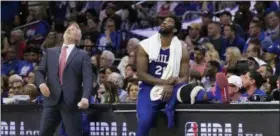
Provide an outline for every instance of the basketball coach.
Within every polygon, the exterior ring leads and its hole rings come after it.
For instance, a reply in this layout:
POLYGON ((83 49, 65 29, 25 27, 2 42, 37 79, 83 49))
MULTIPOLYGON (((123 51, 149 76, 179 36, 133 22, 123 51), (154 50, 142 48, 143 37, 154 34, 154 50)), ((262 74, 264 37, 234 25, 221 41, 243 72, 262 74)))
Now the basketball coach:
POLYGON ((46 53, 43 57, 36 73, 36 83, 39 87, 44 99, 43 100, 43 111, 41 116, 40 125, 40 136, 53 136, 60 122, 63 121, 67 135, 70 136, 82 136, 82 118, 81 109, 87 109, 89 106, 89 100, 93 86, 93 77, 92 66, 90 60, 90 58, 86 52, 77 48, 76 45, 80 40, 82 35, 79 27, 77 23, 72 23, 66 30, 63 36, 63 45, 60 47, 58 47, 47 49, 46 53))

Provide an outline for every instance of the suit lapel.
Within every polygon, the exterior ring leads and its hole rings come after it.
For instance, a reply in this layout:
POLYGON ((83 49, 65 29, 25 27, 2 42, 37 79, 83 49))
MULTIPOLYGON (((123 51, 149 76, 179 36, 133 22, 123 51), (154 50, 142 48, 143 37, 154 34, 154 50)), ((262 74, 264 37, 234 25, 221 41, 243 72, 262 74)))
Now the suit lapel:
POLYGON ((61 47, 59 47, 54 51, 56 51, 55 54, 57 56, 53 57, 55 58, 55 63, 54 64, 55 66, 53 67, 56 67, 56 73, 58 74, 59 67, 59 63, 60 55, 61 47))
POLYGON ((65 68, 67 68, 67 67, 71 62, 77 54, 78 53, 78 49, 75 47, 74 47, 69 56, 67 59, 66 65, 65 68))

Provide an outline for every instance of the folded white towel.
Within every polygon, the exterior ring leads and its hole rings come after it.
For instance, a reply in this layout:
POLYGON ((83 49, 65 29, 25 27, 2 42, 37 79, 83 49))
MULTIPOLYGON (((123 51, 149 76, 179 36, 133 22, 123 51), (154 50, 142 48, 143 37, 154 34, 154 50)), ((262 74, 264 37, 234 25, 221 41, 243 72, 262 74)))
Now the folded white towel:
MULTIPOLYGON (((180 40, 175 36, 174 36, 171 42, 170 47, 170 55, 167 67, 166 68, 163 72, 161 79, 165 79, 165 80, 172 76, 172 77, 176 78, 179 76, 181 59, 182 57, 182 46, 180 40)), ((148 54, 149 58, 149 60, 156 60, 158 57, 160 52, 161 46, 160 34, 158 33, 155 34, 149 38, 144 40, 139 43, 144 49, 147 54, 148 54)), ((151 100, 154 101, 158 100, 162 98, 163 86, 162 86, 157 85, 152 88, 150 96, 151 100)))

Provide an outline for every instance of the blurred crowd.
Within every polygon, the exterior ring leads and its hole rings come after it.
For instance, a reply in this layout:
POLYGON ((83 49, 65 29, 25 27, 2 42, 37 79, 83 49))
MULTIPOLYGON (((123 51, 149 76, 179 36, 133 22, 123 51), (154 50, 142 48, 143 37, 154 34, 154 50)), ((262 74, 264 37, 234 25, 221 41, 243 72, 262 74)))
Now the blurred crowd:
MULTIPOLYGON (((91 103, 136 103, 139 89, 138 84, 136 62, 138 44, 144 37, 130 33, 131 30, 148 28, 159 26, 165 17, 175 14, 183 22, 194 19, 201 18, 201 23, 191 23, 187 29, 181 30, 178 36, 184 46, 190 53, 190 83, 202 84, 208 91, 212 89, 216 80, 214 75, 218 72, 223 72, 227 75, 229 84, 229 93, 233 102, 244 93, 253 95, 255 90, 259 90, 272 98, 267 100, 279 100, 280 84, 280 29, 279 2, 274 1, 266 2, 257 1, 253 6, 250 2, 241 1, 237 2, 195 2, 191 1, 179 2, 164 2, 145 2, 141 3, 125 1, 120 2, 98 1, 71 1, 67 2, 57 1, 47 2, 1 1, 1 100, 19 95, 29 95, 31 103, 42 103, 42 98, 40 92, 35 84, 35 74, 42 56, 47 48, 62 46, 63 34, 68 25, 72 22, 77 22, 82 30, 82 40, 76 47, 87 51, 90 56, 97 82, 93 82, 93 88, 91 103), (237 5, 238 9, 234 15, 223 8, 233 8, 237 5), (186 14, 190 10, 198 13, 186 14), (254 11, 249 9, 254 6, 254 11)), ((12 103, 7 100, 6 104, 12 103)))

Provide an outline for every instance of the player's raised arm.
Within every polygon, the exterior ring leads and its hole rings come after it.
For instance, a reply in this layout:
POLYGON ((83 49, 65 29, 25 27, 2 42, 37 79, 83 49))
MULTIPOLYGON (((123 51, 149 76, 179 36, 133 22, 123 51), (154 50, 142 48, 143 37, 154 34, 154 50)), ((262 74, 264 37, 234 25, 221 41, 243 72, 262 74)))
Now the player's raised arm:
POLYGON ((137 75, 139 79, 140 80, 148 83, 154 85, 167 85, 168 83, 168 81, 167 80, 163 80, 159 78, 156 78, 147 73, 148 69, 148 67, 149 61, 148 56, 144 50, 142 46, 141 48, 140 44, 138 47, 137 58, 137 75))

